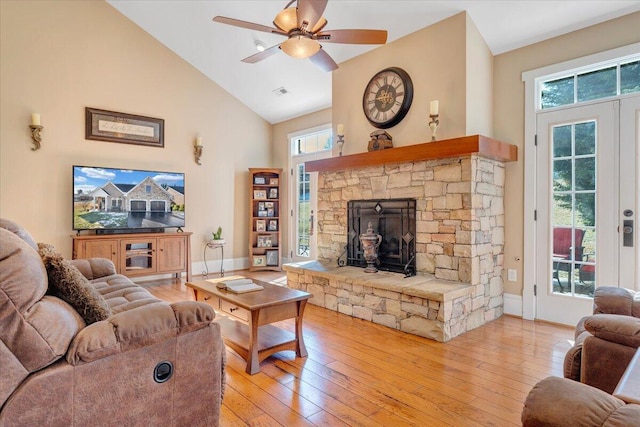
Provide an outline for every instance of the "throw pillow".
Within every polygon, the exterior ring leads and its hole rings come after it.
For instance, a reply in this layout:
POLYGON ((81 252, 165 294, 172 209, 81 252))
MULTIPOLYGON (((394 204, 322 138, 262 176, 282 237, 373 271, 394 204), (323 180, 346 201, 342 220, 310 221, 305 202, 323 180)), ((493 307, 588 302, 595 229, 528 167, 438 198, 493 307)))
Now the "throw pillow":
POLYGON ((40 253, 47 271, 49 282, 49 290, 51 294, 60 298, 70 304, 83 318, 87 324, 89 324, 109 318, 112 314, 111 310, 107 303, 102 296, 81 273, 78 269, 62 257, 51 245, 43 244, 39 244, 40 253))

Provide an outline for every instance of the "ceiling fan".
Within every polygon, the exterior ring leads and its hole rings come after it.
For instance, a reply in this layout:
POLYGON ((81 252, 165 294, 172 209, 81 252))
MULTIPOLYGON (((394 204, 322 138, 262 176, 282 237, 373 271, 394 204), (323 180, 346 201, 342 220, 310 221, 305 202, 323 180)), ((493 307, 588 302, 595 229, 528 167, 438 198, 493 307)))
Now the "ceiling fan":
POLYGON ((278 13, 273 22, 276 28, 254 23, 221 16, 214 17, 213 21, 230 25, 279 35, 287 37, 285 41, 241 60, 247 63, 255 63, 276 54, 280 50, 295 58, 308 58, 317 66, 324 71, 331 71, 337 69, 338 65, 322 48, 319 41, 325 42, 351 44, 385 44, 387 39, 387 30, 351 29, 330 30, 322 31, 328 22, 323 16, 328 0, 291 0, 282 11, 278 13), (296 7, 290 7, 294 2, 298 2, 296 7))

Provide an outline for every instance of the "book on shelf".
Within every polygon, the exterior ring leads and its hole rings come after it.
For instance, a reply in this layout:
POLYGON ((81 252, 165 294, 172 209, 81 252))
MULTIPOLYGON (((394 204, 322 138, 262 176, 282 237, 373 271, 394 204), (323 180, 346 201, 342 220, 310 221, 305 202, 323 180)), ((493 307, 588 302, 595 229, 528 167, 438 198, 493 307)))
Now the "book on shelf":
POLYGON ((241 278, 239 279, 231 279, 217 282, 216 287, 221 290, 225 290, 234 293, 243 293, 261 290, 264 290, 263 286, 254 283, 251 279, 241 278))

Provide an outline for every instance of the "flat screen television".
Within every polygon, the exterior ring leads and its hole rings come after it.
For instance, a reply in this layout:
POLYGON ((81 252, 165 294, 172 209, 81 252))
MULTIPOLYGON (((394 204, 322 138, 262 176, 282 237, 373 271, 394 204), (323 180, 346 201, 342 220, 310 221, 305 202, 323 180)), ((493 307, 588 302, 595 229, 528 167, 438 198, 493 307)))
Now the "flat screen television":
POLYGON ((183 173, 84 166, 73 166, 73 230, 96 230, 96 233, 141 232, 163 231, 167 228, 181 228, 185 226, 185 178, 183 173))

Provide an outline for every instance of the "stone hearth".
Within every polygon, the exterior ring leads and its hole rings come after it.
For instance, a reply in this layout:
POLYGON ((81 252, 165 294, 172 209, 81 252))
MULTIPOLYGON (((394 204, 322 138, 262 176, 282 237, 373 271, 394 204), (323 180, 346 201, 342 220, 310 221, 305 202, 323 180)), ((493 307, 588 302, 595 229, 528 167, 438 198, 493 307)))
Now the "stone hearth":
POLYGON ((374 152, 307 163, 307 170, 319 170, 318 197, 318 264, 307 265, 293 264, 285 266, 289 286, 306 290, 314 294, 311 303, 418 335, 445 341, 503 315, 504 177, 504 162, 516 159, 515 147, 479 136, 387 150, 384 157, 374 152), (347 240, 347 202, 352 200, 416 198, 416 266, 419 276, 407 278, 397 273, 361 273, 350 267, 337 268, 337 259, 343 253, 347 240))

